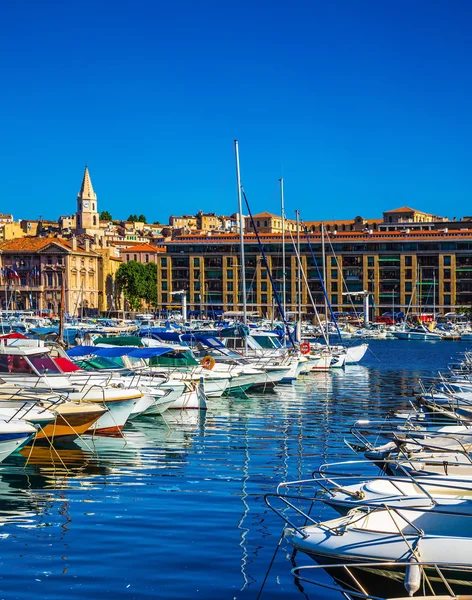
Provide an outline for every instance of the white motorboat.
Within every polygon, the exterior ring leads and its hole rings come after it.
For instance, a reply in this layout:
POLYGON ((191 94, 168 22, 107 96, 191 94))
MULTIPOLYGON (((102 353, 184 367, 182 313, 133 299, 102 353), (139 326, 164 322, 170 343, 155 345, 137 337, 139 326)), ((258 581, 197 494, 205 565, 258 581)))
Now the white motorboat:
POLYGON ((37 430, 33 425, 23 420, 12 419, 10 420, 0 420, 0 462, 2 462, 14 452, 20 449, 30 441, 36 434, 37 430))
POLYGON ((448 507, 438 507, 399 509, 388 507, 369 510, 357 508, 352 510, 345 516, 320 523, 286 530, 286 534, 296 549, 304 552, 317 559, 329 562, 392 561, 407 561, 413 558, 427 562, 450 562, 460 565, 468 565, 472 554, 472 504, 458 501, 453 511, 448 507))

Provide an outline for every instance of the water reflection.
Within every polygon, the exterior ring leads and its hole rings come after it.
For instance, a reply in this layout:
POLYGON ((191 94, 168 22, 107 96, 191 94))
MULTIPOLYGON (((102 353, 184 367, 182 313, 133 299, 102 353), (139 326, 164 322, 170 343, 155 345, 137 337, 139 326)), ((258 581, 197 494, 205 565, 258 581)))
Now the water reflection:
MULTIPOLYGON (((18 455, 9 457, 0 467, 0 522, 6 522, 28 560, 24 570, 24 595, 34 593, 36 598, 83 598, 84 591, 105 589, 117 598, 133 596, 141 598, 187 598, 191 597, 252 599, 256 596, 280 536, 283 523, 264 505, 263 494, 273 492, 278 482, 306 477, 322 462, 354 458, 343 440, 354 420, 361 417, 381 418, 387 409, 404 406, 408 400, 400 395, 412 389, 419 374, 429 374, 447 362, 452 349, 434 345, 435 353, 417 360, 391 351, 396 346, 383 341, 369 364, 326 373, 314 373, 289 386, 279 386, 273 394, 247 397, 210 399, 207 412, 189 411, 166 413, 165 418, 153 417, 138 420, 126 427, 124 439, 88 436, 53 450, 46 446, 27 447, 18 455), (43 592, 34 587, 45 566, 65 579, 51 579, 43 592)), ((292 549, 284 539, 264 590, 263 598, 320 598, 319 591, 297 588, 290 574, 292 549)), ((7 574, 2 580, 2 597, 12 600, 17 596, 17 580, 8 574, 18 563, 18 549, 8 537, 3 548, 3 564, 7 574)), ((318 507, 315 519, 332 517, 327 507, 318 507)), ((296 563, 304 562, 304 556, 297 554, 296 563)))

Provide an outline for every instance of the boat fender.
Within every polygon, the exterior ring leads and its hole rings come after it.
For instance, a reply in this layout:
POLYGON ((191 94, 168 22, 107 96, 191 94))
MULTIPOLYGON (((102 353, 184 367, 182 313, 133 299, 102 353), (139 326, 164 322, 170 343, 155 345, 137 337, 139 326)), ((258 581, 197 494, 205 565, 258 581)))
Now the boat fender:
POLYGON ((306 355, 310 353, 311 347, 309 342, 305 341, 300 344, 300 351, 302 355, 306 355))
POLYGON ((214 368, 216 362, 214 358, 213 357, 208 355, 204 357, 201 361, 201 366, 206 369, 211 370, 214 368))
POLYGON ((416 561, 413 561, 408 564, 405 571, 404 586, 409 596, 412 597, 420 589, 422 576, 422 572, 421 567, 416 561))

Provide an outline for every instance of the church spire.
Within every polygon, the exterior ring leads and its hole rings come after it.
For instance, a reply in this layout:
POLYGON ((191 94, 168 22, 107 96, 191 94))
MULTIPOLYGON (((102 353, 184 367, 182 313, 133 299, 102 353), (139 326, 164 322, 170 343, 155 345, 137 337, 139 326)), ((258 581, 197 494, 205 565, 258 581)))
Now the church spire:
POLYGON ((81 187, 78 197, 82 200, 91 200, 96 201, 97 197, 94 191, 91 180, 89 171, 86 165, 85 169, 81 187))

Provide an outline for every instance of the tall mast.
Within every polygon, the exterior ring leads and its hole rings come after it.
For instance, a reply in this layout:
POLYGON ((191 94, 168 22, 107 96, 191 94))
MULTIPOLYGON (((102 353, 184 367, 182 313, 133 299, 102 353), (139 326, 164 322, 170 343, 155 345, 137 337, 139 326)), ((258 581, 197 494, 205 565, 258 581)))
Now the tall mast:
POLYGON ((247 325, 247 310, 246 287, 245 261, 244 246, 244 224, 242 206, 241 181, 240 172, 239 154, 238 141, 234 139, 234 143, 236 166, 237 188, 239 219, 240 254, 241 266, 241 274, 243 309, 243 314, 244 324, 247 325))
POLYGON ((286 269, 285 260, 286 262, 285 253, 285 223, 284 200, 284 182, 283 178, 279 179, 280 186, 281 208, 282 237, 282 266, 283 264, 282 273, 282 302, 284 317, 285 319, 286 311, 286 269))
POLYGON ((296 218, 297 240, 297 250, 299 258, 298 264, 297 281, 298 308, 298 321, 301 328, 302 312, 301 285, 301 266, 300 243, 299 218, 299 212, 300 211, 296 210, 296 218))
MULTIPOLYGON (((325 242, 324 229, 324 225, 322 222, 321 226, 322 240, 322 268, 323 284, 326 290, 326 263, 325 242)), ((326 295, 326 293, 324 298, 325 308, 325 323, 326 331, 328 334, 328 305, 326 295)))

